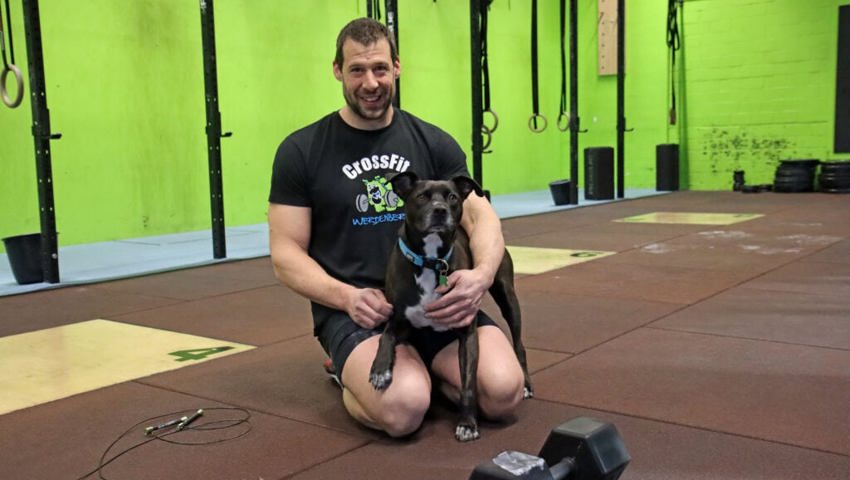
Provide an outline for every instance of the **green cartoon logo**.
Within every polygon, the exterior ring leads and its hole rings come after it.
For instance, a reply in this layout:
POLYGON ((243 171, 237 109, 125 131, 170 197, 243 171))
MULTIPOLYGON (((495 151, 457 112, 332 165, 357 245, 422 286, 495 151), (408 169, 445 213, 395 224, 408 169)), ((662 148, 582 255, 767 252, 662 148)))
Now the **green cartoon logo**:
POLYGON ((357 195, 356 200, 356 206, 358 211, 364 213, 368 211, 370 204, 377 213, 386 212, 392 212, 404 205, 403 201, 392 189, 392 185, 383 176, 376 176, 371 180, 363 180, 367 193, 357 195))

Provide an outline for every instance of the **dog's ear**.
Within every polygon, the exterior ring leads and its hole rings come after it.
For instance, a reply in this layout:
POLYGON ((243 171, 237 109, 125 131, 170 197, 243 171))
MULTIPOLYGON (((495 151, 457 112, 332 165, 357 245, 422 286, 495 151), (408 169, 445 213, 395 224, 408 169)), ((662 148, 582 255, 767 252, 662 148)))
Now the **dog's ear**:
POLYGON ((414 184, 418 181, 418 177, 414 172, 409 171, 409 172, 387 174, 386 178, 393 188, 393 191, 401 197, 406 198, 412 189, 414 184))
POLYGON ((463 199, 466 199, 473 190, 479 196, 484 196, 484 193, 482 189, 476 181, 466 176, 457 176, 452 178, 452 182, 456 185, 463 199))

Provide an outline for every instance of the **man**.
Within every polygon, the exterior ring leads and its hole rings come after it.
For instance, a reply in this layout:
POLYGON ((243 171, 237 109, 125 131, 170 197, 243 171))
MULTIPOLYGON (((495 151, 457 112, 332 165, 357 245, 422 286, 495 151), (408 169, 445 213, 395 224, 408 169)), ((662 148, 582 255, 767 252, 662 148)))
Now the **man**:
MULTIPOLYGON (((365 17, 348 23, 339 34, 332 72, 342 84, 345 107, 288 136, 279 147, 274 161, 269 211, 271 257, 277 279, 311 301, 315 335, 330 357, 343 389, 343 403, 348 412, 360 423, 398 437, 417 431, 431 402, 432 374, 443 392, 455 401, 459 398, 460 374, 455 333, 423 329, 410 343, 398 346, 391 387, 379 393, 369 382, 369 371, 376 354, 380 330, 393 311, 382 292, 386 262, 402 222, 402 202, 385 178, 393 172, 414 171, 422 178, 447 178, 467 173, 464 154, 455 141, 442 130, 392 106, 400 64, 393 40, 385 25, 365 17)), ((479 410, 485 417, 496 419, 509 415, 522 399, 523 374, 508 339, 492 320, 477 312, 484 295, 491 284, 505 248, 500 222, 487 200, 473 194, 465 201, 462 225, 470 235, 475 268, 453 272, 439 292, 444 296, 426 307, 427 314, 436 322, 455 329, 478 321, 479 350, 478 385, 479 410)))

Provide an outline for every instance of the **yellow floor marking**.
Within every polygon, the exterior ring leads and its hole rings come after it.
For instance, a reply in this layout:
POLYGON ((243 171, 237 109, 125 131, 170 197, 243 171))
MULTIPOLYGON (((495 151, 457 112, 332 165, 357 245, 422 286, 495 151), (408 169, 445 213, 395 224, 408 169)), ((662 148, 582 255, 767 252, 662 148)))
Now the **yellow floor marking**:
POLYGON ((614 221, 629 223, 652 223, 675 224, 720 225, 729 225, 754 219, 764 216, 763 214, 741 213, 708 213, 686 212, 655 212, 646 214, 623 218, 614 221))
POLYGON ((514 263, 515 273, 526 274, 537 274, 571 265, 585 262, 613 254, 617 252, 580 250, 511 246, 507 246, 514 263))
POLYGON ((9 412, 111 385, 252 349, 249 345, 98 319, 74 324, 0 338, 0 415, 9 412))

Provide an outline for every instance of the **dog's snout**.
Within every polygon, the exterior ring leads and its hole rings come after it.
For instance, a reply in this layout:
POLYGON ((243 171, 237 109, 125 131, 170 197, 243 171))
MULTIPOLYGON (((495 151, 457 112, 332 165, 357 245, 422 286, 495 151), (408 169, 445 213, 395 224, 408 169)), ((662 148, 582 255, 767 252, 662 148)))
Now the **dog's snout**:
POLYGON ((432 213, 432 218, 436 221, 445 221, 448 217, 448 208, 442 205, 438 205, 433 208, 432 213))

